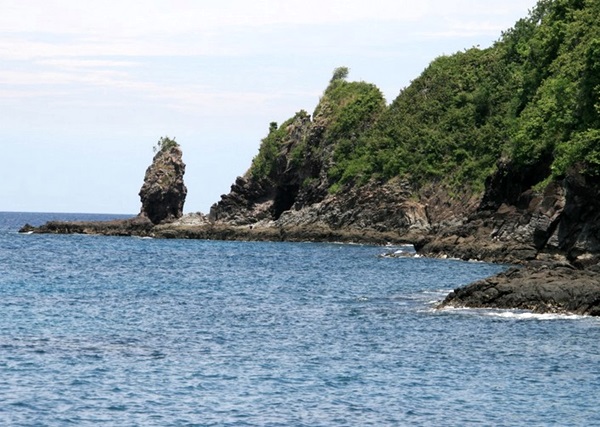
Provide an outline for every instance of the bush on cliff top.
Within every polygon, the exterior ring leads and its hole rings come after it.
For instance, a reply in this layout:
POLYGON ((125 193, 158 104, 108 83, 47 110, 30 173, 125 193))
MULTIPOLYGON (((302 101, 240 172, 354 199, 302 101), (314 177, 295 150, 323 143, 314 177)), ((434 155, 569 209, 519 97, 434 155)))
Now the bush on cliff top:
POLYGON ((179 145, 175 140, 175 138, 172 139, 167 136, 160 138, 157 143, 153 148, 153 151, 156 153, 160 152, 167 151, 174 147, 178 147, 179 145))

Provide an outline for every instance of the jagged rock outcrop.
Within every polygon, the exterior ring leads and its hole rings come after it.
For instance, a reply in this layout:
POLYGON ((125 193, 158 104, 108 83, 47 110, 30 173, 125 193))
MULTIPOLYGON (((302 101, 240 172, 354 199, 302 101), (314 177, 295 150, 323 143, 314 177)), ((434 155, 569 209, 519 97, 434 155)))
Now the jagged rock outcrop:
POLYGON ((522 309, 529 310, 539 313, 571 313, 596 316, 600 315, 600 276, 598 267, 584 270, 578 270, 566 265, 544 266, 531 265, 525 268, 512 268, 505 272, 458 289, 449 294, 439 307, 462 307, 481 308, 522 309))
POLYGON ((183 208, 188 189, 184 184, 183 177, 185 170, 185 165, 182 160, 182 151, 177 143, 163 145, 154 157, 152 163, 146 171, 144 181, 139 194, 142 204, 140 215, 148 218, 154 224, 166 222, 179 218, 183 215, 183 208))
POLYGON ((411 197, 411 193, 399 182, 378 183, 374 182, 366 185, 348 188, 344 193, 327 194, 320 200, 310 203, 294 201, 286 210, 274 215, 273 208, 276 203, 277 196, 293 198, 293 192, 283 193, 287 190, 280 188, 276 192, 266 190, 261 184, 245 177, 239 177, 228 195, 223 196, 220 202, 211 209, 211 220, 220 223, 232 223, 236 225, 269 225, 273 227, 315 227, 336 230, 369 230, 382 233, 391 232, 407 236, 412 233, 429 233, 430 224, 426 205, 411 197))
POLYGON ((529 180, 528 176, 506 174, 506 169, 501 166, 490 180, 481 204, 463 223, 452 227, 446 227, 418 242, 417 248, 421 253, 432 256, 448 256, 466 259, 479 259, 497 262, 520 263, 537 259, 560 259, 568 261, 579 267, 583 267, 597 263, 600 257, 600 179, 583 175, 572 169, 564 179, 551 181, 542 191, 535 191, 529 186, 520 184, 519 180, 529 180), (521 192, 514 192, 510 195, 494 186, 501 186, 512 180, 512 188, 521 188, 521 192), (503 179, 498 179, 499 174, 505 175, 503 179))
POLYGON ((328 195, 321 201, 306 206, 293 208, 283 213, 275 223, 280 226, 304 226, 309 225, 325 227, 335 230, 343 229, 354 230, 371 230, 381 232, 393 232, 406 235, 410 231, 427 233, 430 227, 426 206, 411 198, 411 192, 397 180, 386 183, 380 183, 372 182, 362 186, 350 188, 344 192, 328 195))
POLYGON ((594 265, 600 258, 600 176, 592 177, 587 177, 575 171, 571 171, 563 182, 565 193, 565 205, 561 216, 559 225, 550 243, 556 242, 558 249, 565 251, 570 259, 580 266, 594 265))
MULTIPOLYGON (((276 150, 268 173, 259 175, 252 168, 243 176, 237 178, 229 194, 221 196, 221 200, 212 206, 209 217, 211 221, 219 224, 272 226, 282 228, 305 228, 309 227, 327 230, 370 230, 375 232, 403 234, 416 232, 427 233, 431 225, 426 204, 414 197, 414 193, 407 183, 396 178, 386 183, 374 181, 361 185, 349 185, 332 192, 329 172, 334 161, 332 147, 324 141, 330 122, 329 109, 322 106, 317 111, 314 118, 302 111, 277 131, 281 134, 275 146, 276 150)), ((261 151, 269 151, 264 146, 261 151)))
POLYGON ((332 154, 323 147, 322 137, 324 132, 323 117, 317 116, 313 121, 310 116, 302 110, 279 129, 283 135, 277 143, 274 158, 269 160, 269 171, 262 174, 256 173, 252 168, 243 176, 238 177, 232 186, 229 194, 222 196, 220 201, 211 206, 210 220, 237 225, 251 224, 266 220, 277 220, 283 213, 292 209, 297 210, 302 207, 321 201, 326 197, 329 185, 324 165, 332 154), (304 151, 306 155, 298 158, 300 151, 304 151))
POLYGON ((209 217, 211 221, 240 225, 251 224, 265 219, 269 220, 273 218, 273 207, 275 196, 275 188, 269 183, 256 181, 246 176, 239 176, 231 187, 231 190, 229 194, 221 196, 221 200, 213 205, 210 210, 209 217))
POLYGON ((551 181, 540 193, 517 182, 525 175, 511 175, 501 166, 495 176, 488 180, 488 188, 479 209, 463 224, 442 230, 435 236, 426 238, 416 247, 422 254, 525 264, 524 268, 511 270, 455 290, 445 300, 440 306, 528 309, 537 312, 572 313, 599 316, 600 309, 600 178, 581 175, 574 167, 569 171, 564 179, 551 181), (515 182, 511 183, 512 189, 520 187, 522 191, 509 194, 494 186, 501 186, 512 178, 515 182), (505 174, 502 180, 497 174, 505 174))

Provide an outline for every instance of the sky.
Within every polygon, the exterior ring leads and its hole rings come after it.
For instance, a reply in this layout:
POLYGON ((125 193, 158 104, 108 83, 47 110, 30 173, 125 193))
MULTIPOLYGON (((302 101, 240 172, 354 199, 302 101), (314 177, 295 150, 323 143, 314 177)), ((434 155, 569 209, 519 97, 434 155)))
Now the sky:
POLYGON ((138 214, 141 206, 138 194, 153 156, 152 148, 162 135, 174 138, 181 145, 186 169, 184 180, 188 189, 184 212, 205 212, 229 190, 233 181, 248 169, 272 121, 281 123, 302 109, 312 113, 335 68, 343 65, 351 69, 347 80, 366 81, 380 87, 389 104, 434 58, 475 46, 488 47, 537 4, 535 0, 300 0, 222 0, 216 1, 194 0, 0 0, 0 141, 2 163, 0 167, 0 211, 105 213, 138 214))

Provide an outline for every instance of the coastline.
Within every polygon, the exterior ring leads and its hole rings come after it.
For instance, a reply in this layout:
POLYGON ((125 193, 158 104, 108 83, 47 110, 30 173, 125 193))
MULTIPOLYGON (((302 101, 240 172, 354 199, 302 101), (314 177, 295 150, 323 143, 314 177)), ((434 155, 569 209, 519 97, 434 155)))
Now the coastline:
POLYGON ((336 229, 320 226, 288 226, 271 224, 237 225, 210 222, 202 215, 192 214, 170 223, 155 225, 145 217, 139 216, 124 220, 102 221, 51 221, 39 227, 25 226, 21 228, 20 233, 53 234, 90 234, 110 236, 128 236, 173 239, 227 240, 246 241, 333 242, 382 245, 391 244, 413 244, 418 255, 434 258, 452 258, 512 265, 506 272, 454 289, 437 307, 456 307, 511 309, 523 309, 538 313, 558 313, 600 316, 600 269, 597 265, 578 267, 567 261, 564 256, 537 251, 533 246, 522 244, 507 245, 500 242, 471 239, 438 245, 432 244, 433 236, 420 231, 401 233, 368 229, 340 228, 336 229))
POLYGON ((138 216, 123 220, 101 221, 50 221, 40 226, 24 225, 18 232, 23 233, 46 234, 83 234, 113 236, 129 236, 171 239, 232 240, 242 241, 339 242, 381 245, 392 244, 414 244, 415 236, 409 236, 395 232, 346 228, 335 229, 323 226, 279 225, 235 225, 223 223, 214 223, 207 220, 187 221, 185 215, 182 220, 164 224, 155 225, 145 217, 138 216))

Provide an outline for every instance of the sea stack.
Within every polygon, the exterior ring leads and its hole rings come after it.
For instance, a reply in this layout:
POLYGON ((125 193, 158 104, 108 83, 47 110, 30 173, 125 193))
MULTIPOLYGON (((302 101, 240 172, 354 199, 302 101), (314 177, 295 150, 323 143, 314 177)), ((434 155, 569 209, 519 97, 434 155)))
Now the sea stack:
POLYGON ((183 215, 183 208, 188 188, 184 184, 183 177, 185 170, 185 165, 182 160, 182 152, 178 143, 173 139, 163 136, 155 147, 156 153, 151 164, 146 171, 144 181, 139 194, 142 204, 140 216, 147 217, 153 224, 157 224, 172 221, 179 218, 183 215))

